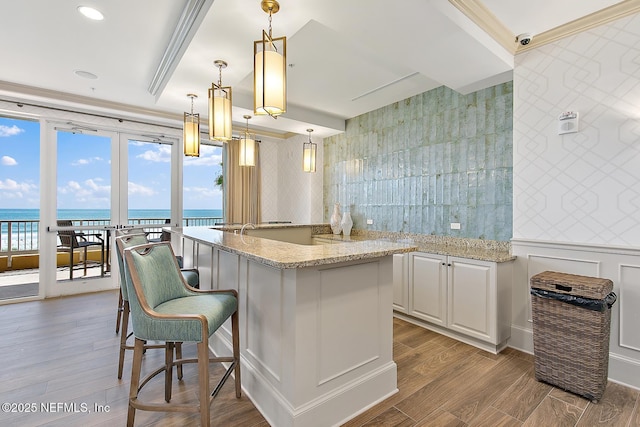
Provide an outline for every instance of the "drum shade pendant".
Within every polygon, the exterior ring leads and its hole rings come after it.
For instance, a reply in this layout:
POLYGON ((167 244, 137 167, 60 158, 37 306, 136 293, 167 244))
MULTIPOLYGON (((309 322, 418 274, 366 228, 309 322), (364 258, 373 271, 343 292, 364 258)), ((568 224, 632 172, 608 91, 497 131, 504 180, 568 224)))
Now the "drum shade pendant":
POLYGON ((209 135, 211 139, 226 142, 232 139, 232 90, 230 86, 224 87, 222 85, 221 70, 227 67, 227 62, 220 60, 215 60, 214 65, 219 68, 219 76, 218 83, 212 83, 212 87, 208 89, 209 111, 209 135))
POLYGON ((308 142, 303 143, 303 172, 316 172, 316 162, 317 144, 312 142, 310 136, 314 129, 307 129, 309 136, 308 142))
POLYGON ((200 151, 200 121, 199 114, 194 113, 194 99, 198 96, 194 94, 187 94, 187 97, 191 97, 191 113, 185 112, 184 115, 183 137, 184 151, 184 155, 187 156, 199 157, 200 151))
POLYGON ((286 37, 273 38, 272 33, 272 14, 279 12, 279 3, 274 0, 262 0, 261 4, 262 10, 269 14, 269 24, 268 33, 263 30, 262 40, 254 41, 254 115, 269 115, 275 118, 286 111, 286 37))
POLYGON ((239 166, 255 166, 255 137, 249 134, 248 121, 252 117, 248 115, 244 115, 243 118, 245 118, 247 122, 245 131, 243 136, 240 140, 239 161, 239 166))

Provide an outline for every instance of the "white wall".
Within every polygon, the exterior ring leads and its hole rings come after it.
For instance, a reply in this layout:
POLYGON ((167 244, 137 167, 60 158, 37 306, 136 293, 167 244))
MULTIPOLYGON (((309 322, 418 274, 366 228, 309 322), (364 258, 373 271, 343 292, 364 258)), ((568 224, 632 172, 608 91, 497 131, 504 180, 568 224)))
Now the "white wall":
POLYGON ((322 140, 312 137, 312 141, 318 145, 317 162, 317 173, 306 173, 302 171, 302 146, 308 139, 308 135, 297 135, 285 140, 263 140, 260 150, 262 174, 262 221, 290 221, 294 223, 323 223, 323 213, 322 140))
POLYGON ((517 56, 514 77, 514 238, 522 238, 630 246, 640 246, 640 103, 640 15, 635 15, 517 56), (559 113, 569 110, 579 111, 579 133, 557 135, 559 113))
POLYGON ((640 314, 640 270, 640 14, 636 14, 518 55, 515 62, 514 85, 513 253, 517 256, 513 311, 512 346, 532 351, 528 286, 531 275, 547 269, 609 278, 614 281, 614 289, 619 298, 612 312, 610 379, 640 388, 640 314), (579 132, 558 136, 558 115, 570 110, 579 112, 579 132))

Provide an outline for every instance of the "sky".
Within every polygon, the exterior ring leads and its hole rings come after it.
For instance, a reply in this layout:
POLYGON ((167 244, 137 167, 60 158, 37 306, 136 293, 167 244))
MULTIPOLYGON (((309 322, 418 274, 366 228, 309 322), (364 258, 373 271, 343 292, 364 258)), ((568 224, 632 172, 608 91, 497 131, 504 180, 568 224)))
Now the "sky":
MULTIPOLYGON (((93 134, 74 134, 67 132, 58 132, 57 151, 57 205, 59 209, 109 209, 111 177, 111 155, 110 138, 93 134)), ((39 207, 40 175, 39 165, 40 125, 36 122, 0 117, 0 209, 34 209, 39 207)), ((170 209, 170 178, 170 145, 135 141, 130 141, 128 147, 128 209, 170 209)), ((199 158, 184 157, 183 204, 184 209, 222 209, 222 192, 213 184, 221 169, 222 148, 202 145, 199 158)))

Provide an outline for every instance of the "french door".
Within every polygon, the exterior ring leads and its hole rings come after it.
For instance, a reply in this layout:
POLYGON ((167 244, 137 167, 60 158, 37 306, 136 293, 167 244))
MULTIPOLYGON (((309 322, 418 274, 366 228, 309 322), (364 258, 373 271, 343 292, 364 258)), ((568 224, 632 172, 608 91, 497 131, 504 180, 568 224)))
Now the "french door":
POLYGON ((177 171, 172 166, 177 151, 172 141, 162 141, 158 138, 137 136, 114 131, 106 131, 83 125, 48 123, 41 147, 44 151, 42 166, 41 224, 49 231, 43 234, 40 249, 41 267, 40 271, 41 295, 47 297, 112 289, 119 287, 118 265, 114 250, 114 237, 117 229, 141 225, 149 230, 158 230, 167 222, 173 222, 178 216, 177 204, 172 195, 177 193, 173 178, 177 171), (149 214, 149 210, 159 213, 157 218, 149 214))

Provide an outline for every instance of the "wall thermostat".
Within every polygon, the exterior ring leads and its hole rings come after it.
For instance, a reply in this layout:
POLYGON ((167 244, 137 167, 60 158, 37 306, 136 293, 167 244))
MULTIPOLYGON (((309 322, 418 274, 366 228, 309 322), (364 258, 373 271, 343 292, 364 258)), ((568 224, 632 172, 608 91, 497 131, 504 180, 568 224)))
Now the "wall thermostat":
POLYGON ((578 113, 571 111, 561 113, 558 119, 558 134, 560 135, 570 133, 574 133, 578 132, 578 113))

